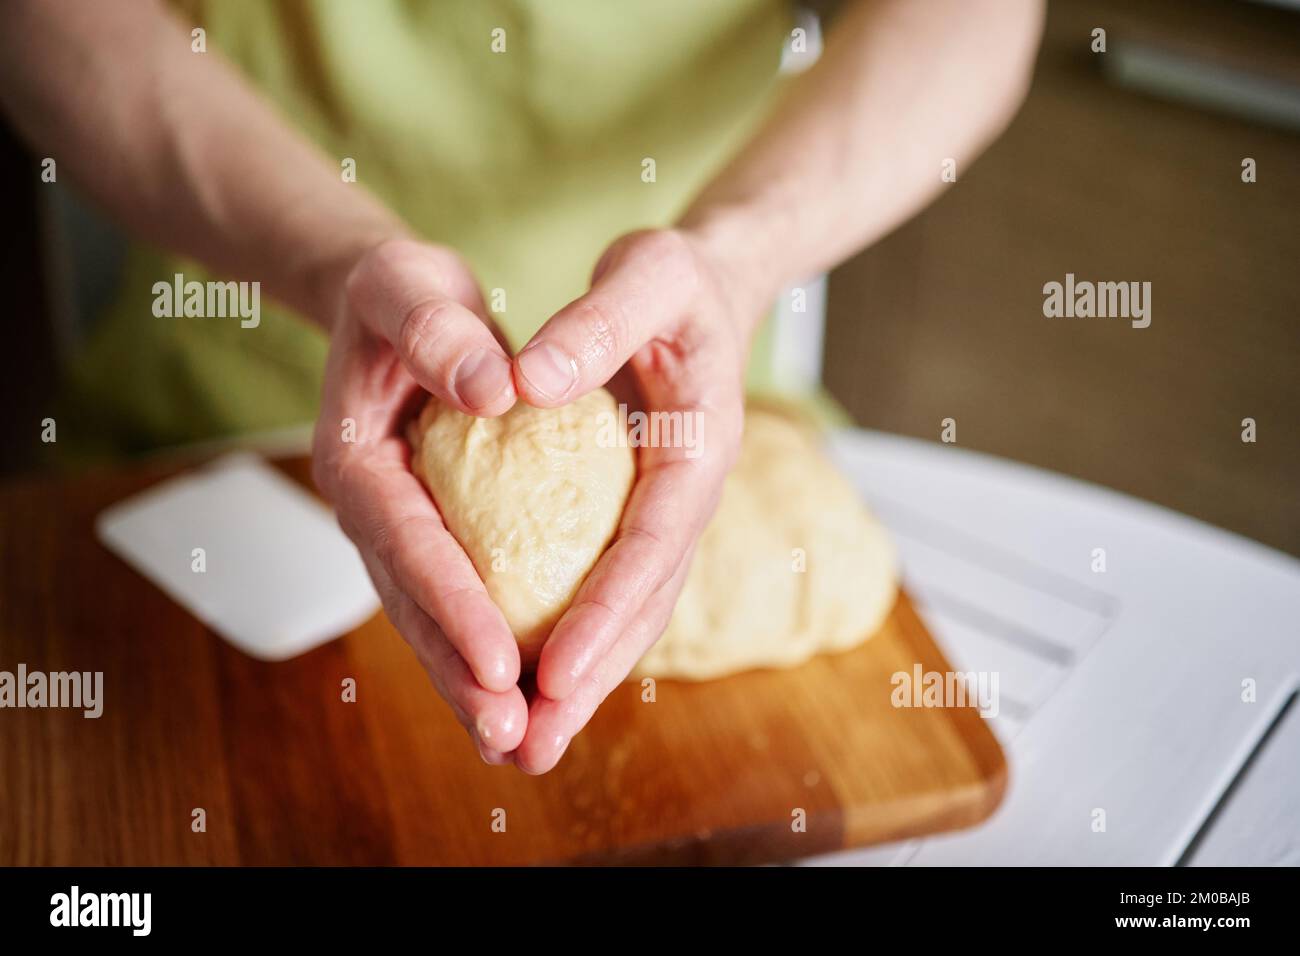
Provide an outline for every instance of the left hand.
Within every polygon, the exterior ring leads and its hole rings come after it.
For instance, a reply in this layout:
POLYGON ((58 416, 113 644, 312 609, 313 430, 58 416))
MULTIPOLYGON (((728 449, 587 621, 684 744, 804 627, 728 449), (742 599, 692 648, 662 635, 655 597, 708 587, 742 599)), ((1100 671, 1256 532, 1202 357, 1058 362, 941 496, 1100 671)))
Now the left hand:
POLYGON ((718 503, 723 481, 738 453, 743 421, 743 379, 752 328, 765 305, 760 283, 747 282, 711 251, 701 238, 681 229, 629 233, 612 244, 597 264, 590 291, 552 317, 514 359, 514 380, 521 400, 539 407, 558 407, 608 383, 618 399, 647 412, 679 412, 694 419, 693 447, 639 447, 637 476, 615 538, 590 573, 541 651, 525 737, 514 753, 515 764, 530 774, 550 770, 602 701, 626 676, 666 626, 685 578, 694 545, 718 503))

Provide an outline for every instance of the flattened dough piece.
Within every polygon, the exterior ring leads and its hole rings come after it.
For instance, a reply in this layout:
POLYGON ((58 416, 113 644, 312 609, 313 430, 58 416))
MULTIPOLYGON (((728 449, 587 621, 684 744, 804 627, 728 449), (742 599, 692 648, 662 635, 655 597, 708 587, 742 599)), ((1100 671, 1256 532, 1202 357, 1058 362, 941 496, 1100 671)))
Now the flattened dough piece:
POLYGON ((617 529, 635 472, 633 451, 626 447, 603 447, 598 438, 604 415, 618 416, 614 400, 607 391, 599 389, 563 407, 543 411, 520 402, 499 418, 471 417, 432 399, 408 434, 413 448, 412 469, 429 489, 450 532, 465 549, 515 635, 525 667, 535 663, 543 643, 617 529))
POLYGON ((742 447, 737 466, 726 480, 718 510, 700 539, 688 578, 666 632, 641 660, 633 676, 703 680, 760 667, 793 667, 820 653, 846 650, 865 641, 878 630, 895 603, 897 588, 896 553, 885 531, 863 505, 857 493, 822 452, 814 432, 783 415, 753 406, 747 413, 742 447))

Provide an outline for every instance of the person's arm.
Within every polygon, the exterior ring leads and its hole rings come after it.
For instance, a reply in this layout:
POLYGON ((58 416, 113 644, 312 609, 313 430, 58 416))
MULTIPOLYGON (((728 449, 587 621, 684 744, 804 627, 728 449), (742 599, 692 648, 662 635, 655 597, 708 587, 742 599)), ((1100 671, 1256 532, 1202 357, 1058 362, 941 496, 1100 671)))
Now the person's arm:
POLYGON ((679 224, 735 263, 746 280, 776 292, 788 284, 827 270, 903 223, 946 188, 958 188, 941 180, 944 160, 954 159, 958 176, 1016 114, 1029 85, 1042 28, 1044 0, 860 0, 845 9, 831 31, 821 60, 794 81, 786 96, 753 139, 697 198, 679 224))
POLYGON ((959 172, 1008 123, 1027 89, 1041 26, 1042 0, 858 0, 833 28, 821 62, 793 81, 787 97, 756 135, 700 195, 675 229, 635 233, 616 241, 598 264, 590 292, 550 319, 516 359, 516 387, 523 401, 542 406, 562 404, 616 376, 633 379, 650 409, 700 416, 701 446, 694 457, 679 448, 641 448, 637 481, 619 531, 543 648, 525 738, 513 757, 518 765, 535 772, 553 767, 572 738, 663 631, 682 586, 695 542, 711 515, 741 438, 743 373, 754 328, 782 288, 837 263, 898 225, 940 191, 943 160, 956 159, 959 172))
POLYGON ((189 30, 155 0, 7 0, 0 40, 0 105, 35 148, 133 234, 198 260, 220 274, 254 281, 332 333, 313 451, 313 474, 361 554, 387 612, 488 761, 500 763, 522 738, 528 711, 517 681, 521 662, 513 635, 464 551, 447 531, 432 501, 409 469, 409 449, 400 432, 411 407, 428 392, 466 413, 498 416, 515 402, 509 358, 491 331, 477 283, 455 251, 411 240, 404 225, 357 184, 342 182, 340 166, 290 129, 216 52, 192 53, 189 30))
POLYGON ((359 185, 342 182, 339 159, 331 160, 291 129, 211 46, 204 53, 191 52, 190 25, 181 23, 156 0, 10 0, 5 7, 5 29, 0 32, 0 104, 24 137, 57 162, 57 169, 133 235, 200 261, 226 276, 260 281, 267 292, 324 325, 333 321, 336 266, 357 258, 364 249, 405 230, 400 222, 359 185))

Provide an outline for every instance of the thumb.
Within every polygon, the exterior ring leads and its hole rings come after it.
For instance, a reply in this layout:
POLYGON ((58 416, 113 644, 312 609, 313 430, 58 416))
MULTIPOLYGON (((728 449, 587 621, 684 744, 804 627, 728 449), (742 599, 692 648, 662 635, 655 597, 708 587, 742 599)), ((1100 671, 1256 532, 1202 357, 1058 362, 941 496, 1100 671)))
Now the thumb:
POLYGON ((531 405, 546 407, 560 406, 606 383, 631 356, 685 313, 698 285, 693 256, 684 238, 671 231, 646 231, 625 236, 610 247, 597 266, 591 290, 550 318, 515 359, 515 383, 519 396, 531 405))
POLYGON ((368 329, 391 344, 404 366, 418 384, 445 403, 469 414, 491 417, 502 414, 516 402, 510 359, 488 323, 473 308, 484 309, 476 283, 464 264, 453 252, 408 241, 394 241, 377 248, 348 280, 347 302, 368 329))

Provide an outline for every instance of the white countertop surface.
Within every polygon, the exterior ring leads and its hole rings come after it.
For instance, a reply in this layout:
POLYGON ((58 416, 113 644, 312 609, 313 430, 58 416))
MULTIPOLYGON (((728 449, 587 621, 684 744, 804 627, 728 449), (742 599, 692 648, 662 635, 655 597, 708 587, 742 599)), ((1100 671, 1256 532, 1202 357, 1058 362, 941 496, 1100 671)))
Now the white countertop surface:
POLYGON ((1006 799, 990 821, 965 833, 819 858, 811 863, 974 864, 1300 864, 1300 704, 1284 709, 1300 682, 1300 561, 1165 509, 1064 477, 947 445, 848 429, 832 437, 832 452, 900 543, 904 580, 933 632, 957 668, 1000 672, 1003 706, 994 728, 1006 744, 1012 777, 1006 799), (1105 550, 1105 572, 1093 571, 1097 548, 1105 550))

